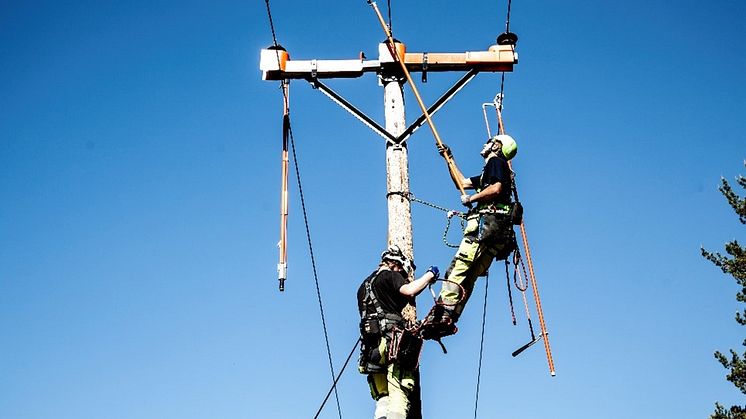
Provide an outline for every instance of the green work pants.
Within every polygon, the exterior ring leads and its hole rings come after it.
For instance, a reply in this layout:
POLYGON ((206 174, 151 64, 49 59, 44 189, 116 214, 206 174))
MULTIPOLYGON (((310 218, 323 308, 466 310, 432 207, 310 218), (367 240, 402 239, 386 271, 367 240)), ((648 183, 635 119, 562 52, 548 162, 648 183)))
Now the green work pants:
POLYGON ((445 279, 452 282, 444 282, 440 295, 440 299, 447 307, 452 309, 454 321, 460 316, 473 290, 477 277, 485 275, 502 245, 491 243, 481 243, 476 240, 479 227, 479 215, 468 218, 462 241, 446 273, 445 279), (452 283, 459 284, 464 290, 464 296, 460 295, 460 288, 452 283))
MULTIPOLYGON (((375 418, 400 419, 405 419, 410 406, 409 397, 415 385, 415 375, 413 371, 405 370, 401 369, 397 363, 392 363, 387 365, 387 372, 368 374, 368 382, 370 387, 371 395, 376 402, 375 418)), ((381 343, 378 347, 387 351, 388 343, 386 338, 381 338, 381 343)), ((386 359, 385 353, 382 359, 386 359)))

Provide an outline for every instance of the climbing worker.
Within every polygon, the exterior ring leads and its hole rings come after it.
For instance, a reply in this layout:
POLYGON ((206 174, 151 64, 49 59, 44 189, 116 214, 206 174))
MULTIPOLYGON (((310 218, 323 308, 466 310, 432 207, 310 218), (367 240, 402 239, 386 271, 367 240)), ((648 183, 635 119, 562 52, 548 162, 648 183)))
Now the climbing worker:
MULTIPOLYGON (((422 336, 426 339, 436 339, 457 333, 456 323, 463 310, 478 277, 485 275, 494 259, 506 259, 516 246, 513 224, 521 224, 515 219, 516 215, 511 203, 512 173, 507 162, 517 154, 517 144, 513 138, 503 134, 488 139, 480 153, 486 163, 480 176, 465 178, 454 162, 449 168, 449 172, 455 185, 465 189, 474 189, 478 192, 472 195, 466 194, 461 196, 462 204, 471 208, 466 215, 467 222, 464 235, 457 252, 445 274, 445 279, 436 304, 423 321, 422 336)), ((438 147, 441 155, 452 160, 453 156, 448 146, 443 145, 438 147)))
POLYGON ((415 385, 415 374, 423 341, 416 333, 416 325, 407 323, 402 316, 402 311, 408 303, 414 305, 414 298, 429 284, 435 282, 440 272, 436 266, 429 267, 426 273, 418 279, 410 281, 408 279, 415 270, 414 263, 404 255, 399 247, 394 245, 382 253, 381 262, 377 269, 363 281, 357 292, 358 306, 361 316, 360 326, 362 343, 359 366, 359 372, 366 374, 372 397, 376 401, 375 418, 406 419, 410 404, 409 397, 415 385))

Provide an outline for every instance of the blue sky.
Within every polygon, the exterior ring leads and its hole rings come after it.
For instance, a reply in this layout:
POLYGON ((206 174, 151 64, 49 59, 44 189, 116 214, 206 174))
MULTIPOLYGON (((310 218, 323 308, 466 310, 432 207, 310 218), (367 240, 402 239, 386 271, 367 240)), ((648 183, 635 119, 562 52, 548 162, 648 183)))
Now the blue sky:
MULTIPOLYGON (((0 29, 0 343, 0 418, 293 418, 313 416, 331 383, 296 178, 291 176, 288 280, 284 294, 276 289, 282 98, 277 83, 261 81, 258 51, 272 43, 264 2, 28 2, 3 2, 0 29)), ((712 352, 740 347, 744 331, 734 322, 736 284, 699 256, 700 245, 714 251, 733 238, 743 239, 743 228, 717 190, 719 180, 745 172, 746 50, 746 5, 739 1, 515 2, 510 26, 519 36, 519 63, 506 78, 505 124, 521 148, 514 162, 557 372, 550 378, 540 344, 514 359, 509 354, 529 338, 519 299, 515 298, 519 326, 511 326, 504 279, 497 264, 490 276, 479 414, 491 418, 707 418, 715 402, 744 404, 743 396, 730 384, 712 352)), ((359 282, 372 270, 387 239, 383 140, 303 81, 290 85, 293 127, 333 359, 337 371, 356 339, 357 321, 354 294, 359 282)), ((278 39, 295 59, 354 58, 362 50, 372 59, 383 36, 371 8, 360 2, 271 2, 278 39)), ((484 50, 504 28, 506 2, 394 2, 394 33, 412 52, 484 50)), ((473 417, 484 281, 479 283, 446 355, 429 342, 421 359, 425 418, 473 417)), ((480 74, 433 119, 466 174, 476 174, 482 166, 477 155, 485 134, 480 105, 499 92, 500 74, 480 74)), ((416 197, 458 209, 458 196, 425 126, 409 140, 411 188, 416 197)), ((447 266, 453 253, 440 241, 446 219, 438 210, 412 206, 416 264, 447 266)), ((328 84, 382 123, 382 91, 372 74, 357 79, 332 81, 328 84)), ((344 418, 370 417, 373 407, 364 377, 349 367, 339 383, 339 400, 344 418)), ((420 90, 429 104, 461 75, 432 73, 420 90)), ((407 86, 407 114, 410 121, 420 113, 407 86)), ((432 303, 425 293, 418 300, 421 316, 432 303)), ((321 417, 338 417, 333 400, 321 417)))

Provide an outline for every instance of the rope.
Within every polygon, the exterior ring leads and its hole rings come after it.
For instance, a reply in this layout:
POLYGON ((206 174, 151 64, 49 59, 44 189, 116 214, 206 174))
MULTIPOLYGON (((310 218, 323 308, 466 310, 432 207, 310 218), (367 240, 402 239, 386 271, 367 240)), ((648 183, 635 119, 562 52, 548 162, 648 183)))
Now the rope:
MULTIPOLYGON (((335 376, 333 365, 328 334, 321 296, 319 283, 310 231, 300 173, 292 129, 290 124, 289 107, 287 107, 287 126, 291 144, 294 165, 299 188, 301 203, 310 255, 321 317, 331 376, 333 380, 335 376)), ((278 48, 277 38, 271 11, 269 0, 265 0, 267 13, 274 46, 278 48)), ((288 104, 288 96, 285 87, 287 80, 282 80, 281 86, 285 103, 288 104)), ((339 418, 341 419, 342 417, 338 394, 335 386, 334 388, 336 401, 339 418)), ((280 63, 278 50, 277 54, 278 64, 278 69, 280 63)))
POLYGON ((526 291, 529 287, 528 276, 526 272, 526 268, 518 248, 516 248, 515 255, 515 261, 514 259, 515 267, 513 280, 517 289, 521 292, 523 301, 528 324, 532 335, 532 339, 534 338, 534 334, 532 325, 531 320, 531 316, 527 298, 526 291), (522 276, 518 268, 518 263, 520 263, 522 270, 522 276), (520 283, 523 285, 519 285, 516 277, 520 277, 520 283), (526 282, 524 286, 524 278, 526 282))
POLYGON ((515 325, 517 324, 512 296, 512 292, 510 284, 510 280, 509 269, 508 267, 509 263, 507 259, 505 261, 505 266, 506 280, 508 292, 510 310, 511 314, 512 324, 515 325))
MULTIPOLYGON (((278 64, 278 69, 282 68, 281 67, 278 44, 270 6, 269 0, 265 0, 266 8, 271 32, 276 55, 278 64)), ((288 95, 285 90, 285 86, 289 84, 289 80, 281 80, 281 83, 280 83, 283 94, 284 99, 286 106, 289 106, 288 95)))
POLYGON ((389 30, 392 34, 393 36, 392 16, 391 5, 391 0, 387 0, 388 23, 389 30))
MULTIPOLYGON (((296 175, 298 181, 299 191, 309 250, 318 301, 322 323, 331 376, 334 381, 335 375, 332 359, 328 334, 319 283, 315 259, 312 243, 304 196, 297 157, 292 128, 289 129, 293 159, 296 175)), ((342 418, 340 403, 336 386, 334 386, 334 390, 338 413, 340 419, 342 418)))
POLYGON ((466 291, 462 285, 454 281, 446 279, 436 279, 431 283, 427 285, 433 297, 434 305, 438 305, 447 307, 451 306, 452 307, 458 305, 466 296, 466 291), (446 303, 442 301, 438 301, 438 299, 435 295, 434 291, 432 290, 432 286, 436 282, 447 282, 452 284, 456 286, 459 290, 459 298, 453 304, 446 303))
POLYGON ((276 37, 276 34, 272 17, 271 12, 269 0, 265 0, 266 7, 271 31, 273 40, 273 44, 275 47, 278 45, 276 37))
POLYGON ((514 261, 515 265, 514 275, 513 279, 516 287, 519 291, 524 292, 528 289, 528 282, 523 286, 524 278, 529 278, 526 272, 526 268, 520 253, 519 249, 515 249, 515 259, 517 262, 514 261), (520 264, 522 271, 522 276, 518 270, 518 264, 520 264), (520 278, 521 285, 518 284, 517 277, 520 278))
POLYGON ((506 32, 509 32, 510 22, 510 16, 512 0, 508 0, 507 6, 506 21, 506 32))
POLYGON ((387 193, 387 197, 394 195, 399 195, 411 202, 415 202, 447 213, 447 223, 442 238, 443 241, 446 246, 452 248, 458 248, 459 244, 452 244, 448 242, 447 235, 450 228, 451 220, 453 216, 458 216, 460 219, 462 231, 465 229, 464 221, 466 214, 462 212, 453 210, 416 198, 412 193, 408 192, 395 191, 387 193))
MULTIPOLYGON (((506 21, 506 27, 505 32, 508 33, 510 32, 510 19, 512 0, 508 0, 507 4, 506 21)), ((504 97, 505 71, 501 73, 500 94, 503 99, 504 97)), ((499 130, 499 134, 504 134, 504 130, 501 123, 500 125, 499 130)), ((502 111, 503 106, 502 99, 499 105, 499 111, 502 111)))
MULTIPOLYGON (((326 348, 329 364, 331 377, 334 380, 335 375, 332 358, 328 333, 318 277, 310 230, 301 179, 294 138, 290 122, 288 94, 285 88, 289 81, 282 80, 281 85, 287 113, 287 127, 290 139, 291 146, 296 176, 298 182, 299 192, 306 232, 307 239, 315 284, 326 348)), ((277 49, 278 45, 269 0, 265 0, 266 8, 274 45, 277 49)), ((342 419, 341 408, 338 393, 336 386, 333 386, 339 419, 342 419)), ((276 51, 278 63, 278 68, 280 68, 279 50, 276 51)))
POLYGON ((478 410, 479 393, 481 380, 481 371, 483 354, 484 342, 484 337, 486 321, 487 300, 488 294, 488 288, 489 272, 485 279, 485 293, 482 318, 481 333, 480 348, 478 366, 477 381, 475 398, 474 417, 476 419, 478 410))
MULTIPOLYGON (((453 244, 449 243, 447 239, 447 235, 449 230, 452 217, 448 217, 447 219, 447 223, 444 231, 442 239, 445 245, 450 248, 458 248, 460 244, 453 244)), ((464 220, 462 217, 461 222, 462 231, 465 230, 464 220)))
POLYGON ((326 395, 314 417, 314 419, 318 418, 318 417, 326 403, 333 389, 336 390, 337 383, 348 364, 348 363, 356 349, 358 344, 360 343, 360 338, 358 338, 355 343, 343 366, 326 395))

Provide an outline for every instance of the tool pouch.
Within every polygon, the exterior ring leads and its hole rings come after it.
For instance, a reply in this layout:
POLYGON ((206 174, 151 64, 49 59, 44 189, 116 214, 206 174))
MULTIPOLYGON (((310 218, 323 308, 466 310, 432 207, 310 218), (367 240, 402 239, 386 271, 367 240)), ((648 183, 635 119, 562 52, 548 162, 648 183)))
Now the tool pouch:
POLYGON ((479 226, 477 238, 477 241, 481 243, 486 242, 494 242, 498 235, 498 232, 500 225, 497 214, 486 213, 480 215, 479 220, 479 226))
POLYGON ((508 237, 512 228, 513 222, 510 213, 486 213, 480 214, 479 221, 479 226, 477 238, 477 242, 490 244, 503 243, 508 237))
POLYGON ((379 319, 375 317, 363 317, 360 322, 360 331, 361 335, 364 339, 368 337, 379 336, 383 333, 381 333, 380 323, 379 319))
POLYGON ((390 340, 388 355, 389 362, 397 362, 402 369, 413 370, 417 368, 423 344, 423 339, 408 330, 397 327, 392 331, 392 336, 390 340))
POLYGON ((513 225, 521 225, 523 216, 523 208, 521 202, 513 202, 508 215, 513 225))
POLYGON ((499 243, 495 245, 496 250, 495 259, 498 260, 504 260, 508 258, 513 251, 517 248, 517 244, 515 235, 512 226, 506 230, 504 235, 502 239, 499 243))
POLYGON ((358 371, 363 374, 380 373, 386 370, 385 362, 384 358, 386 350, 385 339, 378 337, 371 337, 363 338, 361 345, 358 366, 358 371))

